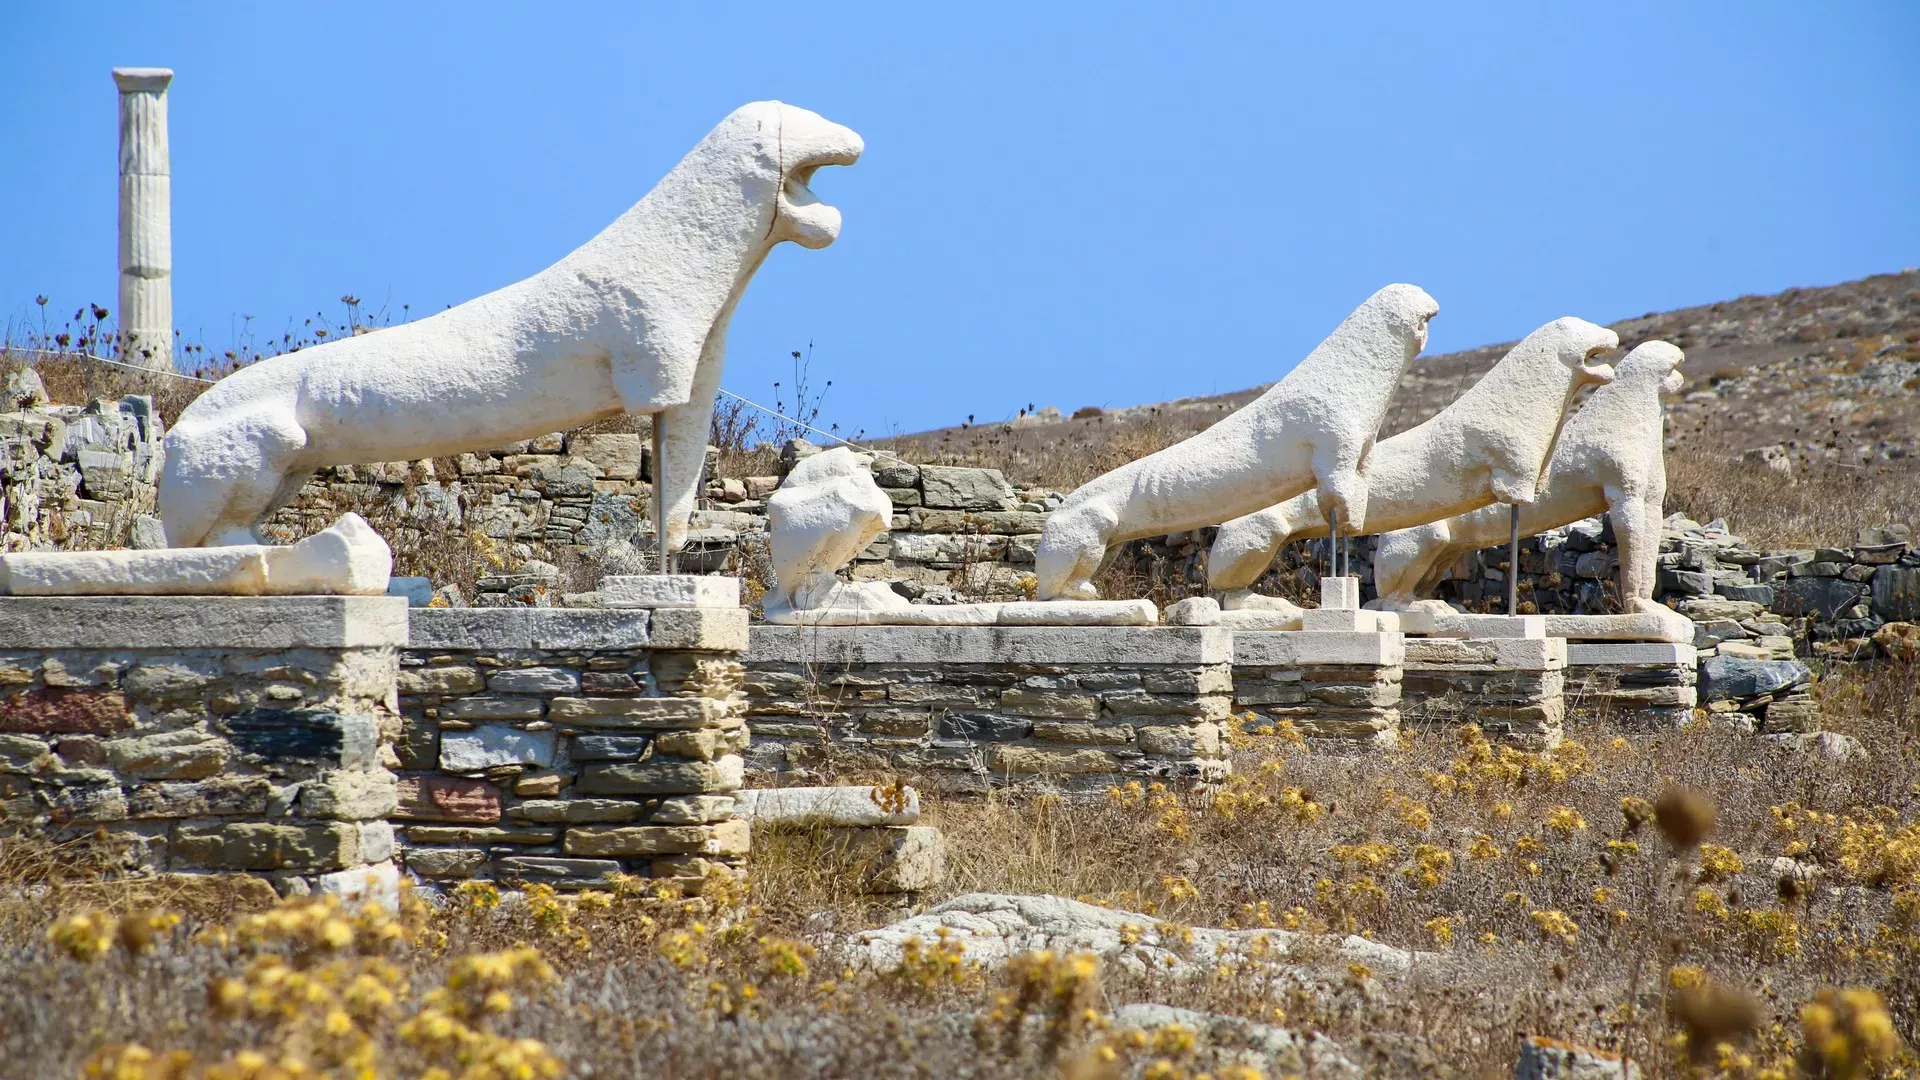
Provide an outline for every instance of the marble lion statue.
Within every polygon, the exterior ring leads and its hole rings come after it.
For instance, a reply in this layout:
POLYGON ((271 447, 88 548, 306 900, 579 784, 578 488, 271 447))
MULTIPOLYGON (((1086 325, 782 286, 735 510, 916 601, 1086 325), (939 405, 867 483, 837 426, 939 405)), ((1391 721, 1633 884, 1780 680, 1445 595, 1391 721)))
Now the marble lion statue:
POLYGON ((158 506, 169 545, 183 547, 256 542, 256 528, 323 466, 428 458, 479 450, 625 413, 654 414, 654 522, 664 556, 682 546, 697 490, 730 318, 750 279, 774 245, 787 240, 815 250, 833 243, 842 225, 839 211, 818 201, 807 185, 821 166, 853 164, 864 148, 858 134, 802 108, 771 101, 744 105, 722 121, 640 201, 594 238, 537 275, 421 320, 261 361, 222 380, 186 408, 166 439, 158 506))
MULTIPOLYGON (((1385 532, 1433 522, 1494 503, 1531 503, 1550 455, 1580 388, 1614 379, 1613 369, 1597 359, 1619 346, 1614 331, 1568 316, 1551 322, 1526 336, 1466 392, 1421 424, 1378 442, 1362 469, 1368 484, 1367 532, 1385 532)), ((1304 495, 1223 524, 1209 553, 1208 582, 1226 608, 1257 604, 1260 598, 1245 593, 1289 540, 1328 536, 1328 524, 1314 498, 1304 495)))
MULTIPOLYGON (((1595 391, 1567 422, 1557 442, 1535 501, 1520 508, 1520 535, 1529 536, 1605 512, 1611 516, 1618 547, 1620 597, 1631 613, 1666 613, 1654 600, 1666 483, 1661 393, 1677 392, 1685 381, 1677 369, 1684 359, 1682 349, 1663 341, 1651 341, 1635 347, 1615 365, 1615 378, 1595 391)), ((1404 611, 1420 596, 1429 594, 1455 558, 1467 552, 1506 543, 1511 525, 1506 507, 1489 508, 1381 536, 1373 559, 1380 606, 1404 611)))
POLYGON ((1036 550, 1037 599, 1093 599, 1098 594, 1091 581, 1114 544, 1214 524, 1315 489, 1322 512, 1337 515, 1343 527, 1360 527, 1366 518, 1369 495, 1361 470, 1401 375, 1427 342, 1429 320, 1439 312, 1437 302, 1419 287, 1398 283, 1379 290, 1354 311, 1294 369, 1255 400, 1191 438, 1106 473, 1071 493, 1049 517, 1036 550))

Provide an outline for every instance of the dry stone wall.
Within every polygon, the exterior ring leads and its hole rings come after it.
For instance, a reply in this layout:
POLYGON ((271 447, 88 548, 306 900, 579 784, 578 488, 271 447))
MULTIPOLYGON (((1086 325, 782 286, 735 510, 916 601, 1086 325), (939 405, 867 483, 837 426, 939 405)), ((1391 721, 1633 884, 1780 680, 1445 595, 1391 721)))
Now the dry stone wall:
POLYGON ((396 812, 407 869, 431 881, 483 877, 578 887, 604 884, 617 873, 701 881, 713 870, 742 868, 748 848, 747 822, 736 817, 733 794, 741 787, 746 741, 740 653, 746 642, 745 609, 668 608, 622 611, 416 608, 398 679, 404 730, 398 744, 399 794, 396 812))
POLYGON ((1095 791, 1134 780, 1190 784, 1222 781, 1230 768, 1223 733, 1232 703, 1232 634, 1219 628, 801 627, 753 626, 745 686, 749 727, 755 736, 748 757, 750 777, 802 779, 834 757, 836 765, 899 773, 941 790, 979 791, 998 785, 1076 792, 1095 791))
POLYGON ((110 848, 122 869, 143 873, 245 873, 264 877, 283 893, 363 890, 369 868, 393 880, 394 831, 388 820, 398 793, 388 744, 399 727, 393 696, 398 650, 406 635, 405 601, 390 597, 74 598, 5 597, 0 606, 0 827, 66 838, 92 833, 110 848))
POLYGON ((97 549, 112 546, 160 546, 158 523, 152 517, 163 433, 161 420, 148 396, 131 396, 115 402, 100 399, 86 406, 47 405, 37 379, 24 371, 8 381, 14 411, 0 412, 0 516, 5 522, 5 549, 9 551, 61 548, 97 549))

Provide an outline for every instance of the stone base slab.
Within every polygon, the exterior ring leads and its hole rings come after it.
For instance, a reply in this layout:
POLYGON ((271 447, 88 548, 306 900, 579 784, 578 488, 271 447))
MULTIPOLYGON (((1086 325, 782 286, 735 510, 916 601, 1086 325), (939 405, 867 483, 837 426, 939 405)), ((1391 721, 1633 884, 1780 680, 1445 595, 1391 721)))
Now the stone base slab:
POLYGON ((136 597, 75 596, 71 597, 0 597, 0 649, 107 649, 111 650, 349 648, 402 646, 407 640, 407 603, 404 598, 384 596, 193 597, 136 597))

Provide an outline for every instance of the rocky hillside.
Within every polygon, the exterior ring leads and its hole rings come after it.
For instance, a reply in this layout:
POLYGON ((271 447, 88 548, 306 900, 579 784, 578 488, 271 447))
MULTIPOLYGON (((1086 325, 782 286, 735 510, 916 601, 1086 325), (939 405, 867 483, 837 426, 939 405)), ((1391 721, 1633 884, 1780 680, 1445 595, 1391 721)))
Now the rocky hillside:
MULTIPOLYGON (((1920 477, 1920 273, 1910 269, 1833 286, 1792 289, 1614 322, 1626 348, 1651 339, 1666 339, 1687 350, 1687 386, 1669 401, 1669 448, 1690 455, 1799 471, 1865 470, 1920 477)), ((1264 386, 1222 395, 1112 411, 1082 409, 1068 417, 1049 407, 1006 424, 941 429, 893 440, 920 460, 999 466, 1015 481, 1068 488, 1134 454, 1115 454, 1116 439, 1147 451, 1203 428, 1264 390, 1264 386)), ((1420 359, 1405 376, 1386 424, 1388 435, 1417 424, 1452 400, 1497 361, 1511 342, 1420 359)))

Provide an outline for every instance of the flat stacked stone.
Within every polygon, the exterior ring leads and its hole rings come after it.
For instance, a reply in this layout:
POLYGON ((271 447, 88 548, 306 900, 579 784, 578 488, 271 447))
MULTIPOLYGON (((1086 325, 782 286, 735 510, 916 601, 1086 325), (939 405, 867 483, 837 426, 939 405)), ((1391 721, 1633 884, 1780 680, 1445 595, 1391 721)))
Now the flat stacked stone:
POLYGON ((1240 631, 1233 635, 1233 702, 1244 726, 1253 731, 1288 720, 1314 743, 1349 750, 1393 746, 1398 736, 1406 638, 1398 632, 1334 631, 1240 631))
POLYGON ((1567 695, 1569 714, 1580 721, 1611 723, 1634 729, 1675 728, 1693 718, 1698 702, 1696 649, 1689 645, 1661 643, 1575 643, 1568 646, 1567 695))
POLYGON ((92 833, 110 847, 125 870, 149 874, 246 874, 265 878, 284 894, 323 890, 353 894, 393 884, 394 830, 386 819, 397 803, 396 779, 383 762, 400 721, 391 708, 399 648, 406 639, 406 601, 392 597, 140 597, 0 597, 0 827, 66 838, 92 833))
POLYGON ((755 735, 750 771, 760 776, 816 770, 832 755, 841 766, 905 773, 932 788, 977 791, 1003 785, 1069 792, 1097 791, 1131 780, 1208 784, 1223 780, 1229 769, 1222 736, 1231 706, 1231 634, 1219 628, 1148 627, 774 626, 753 626, 747 659, 748 722, 755 735))
POLYGON ((734 814, 746 745, 740 652, 746 644, 747 612, 736 606, 604 610, 514 609, 414 609, 399 680, 404 726, 399 751, 403 856, 409 871, 431 880, 483 877, 578 887, 601 885, 617 874, 700 880, 716 868, 740 869, 748 849, 747 825, 734 814))

